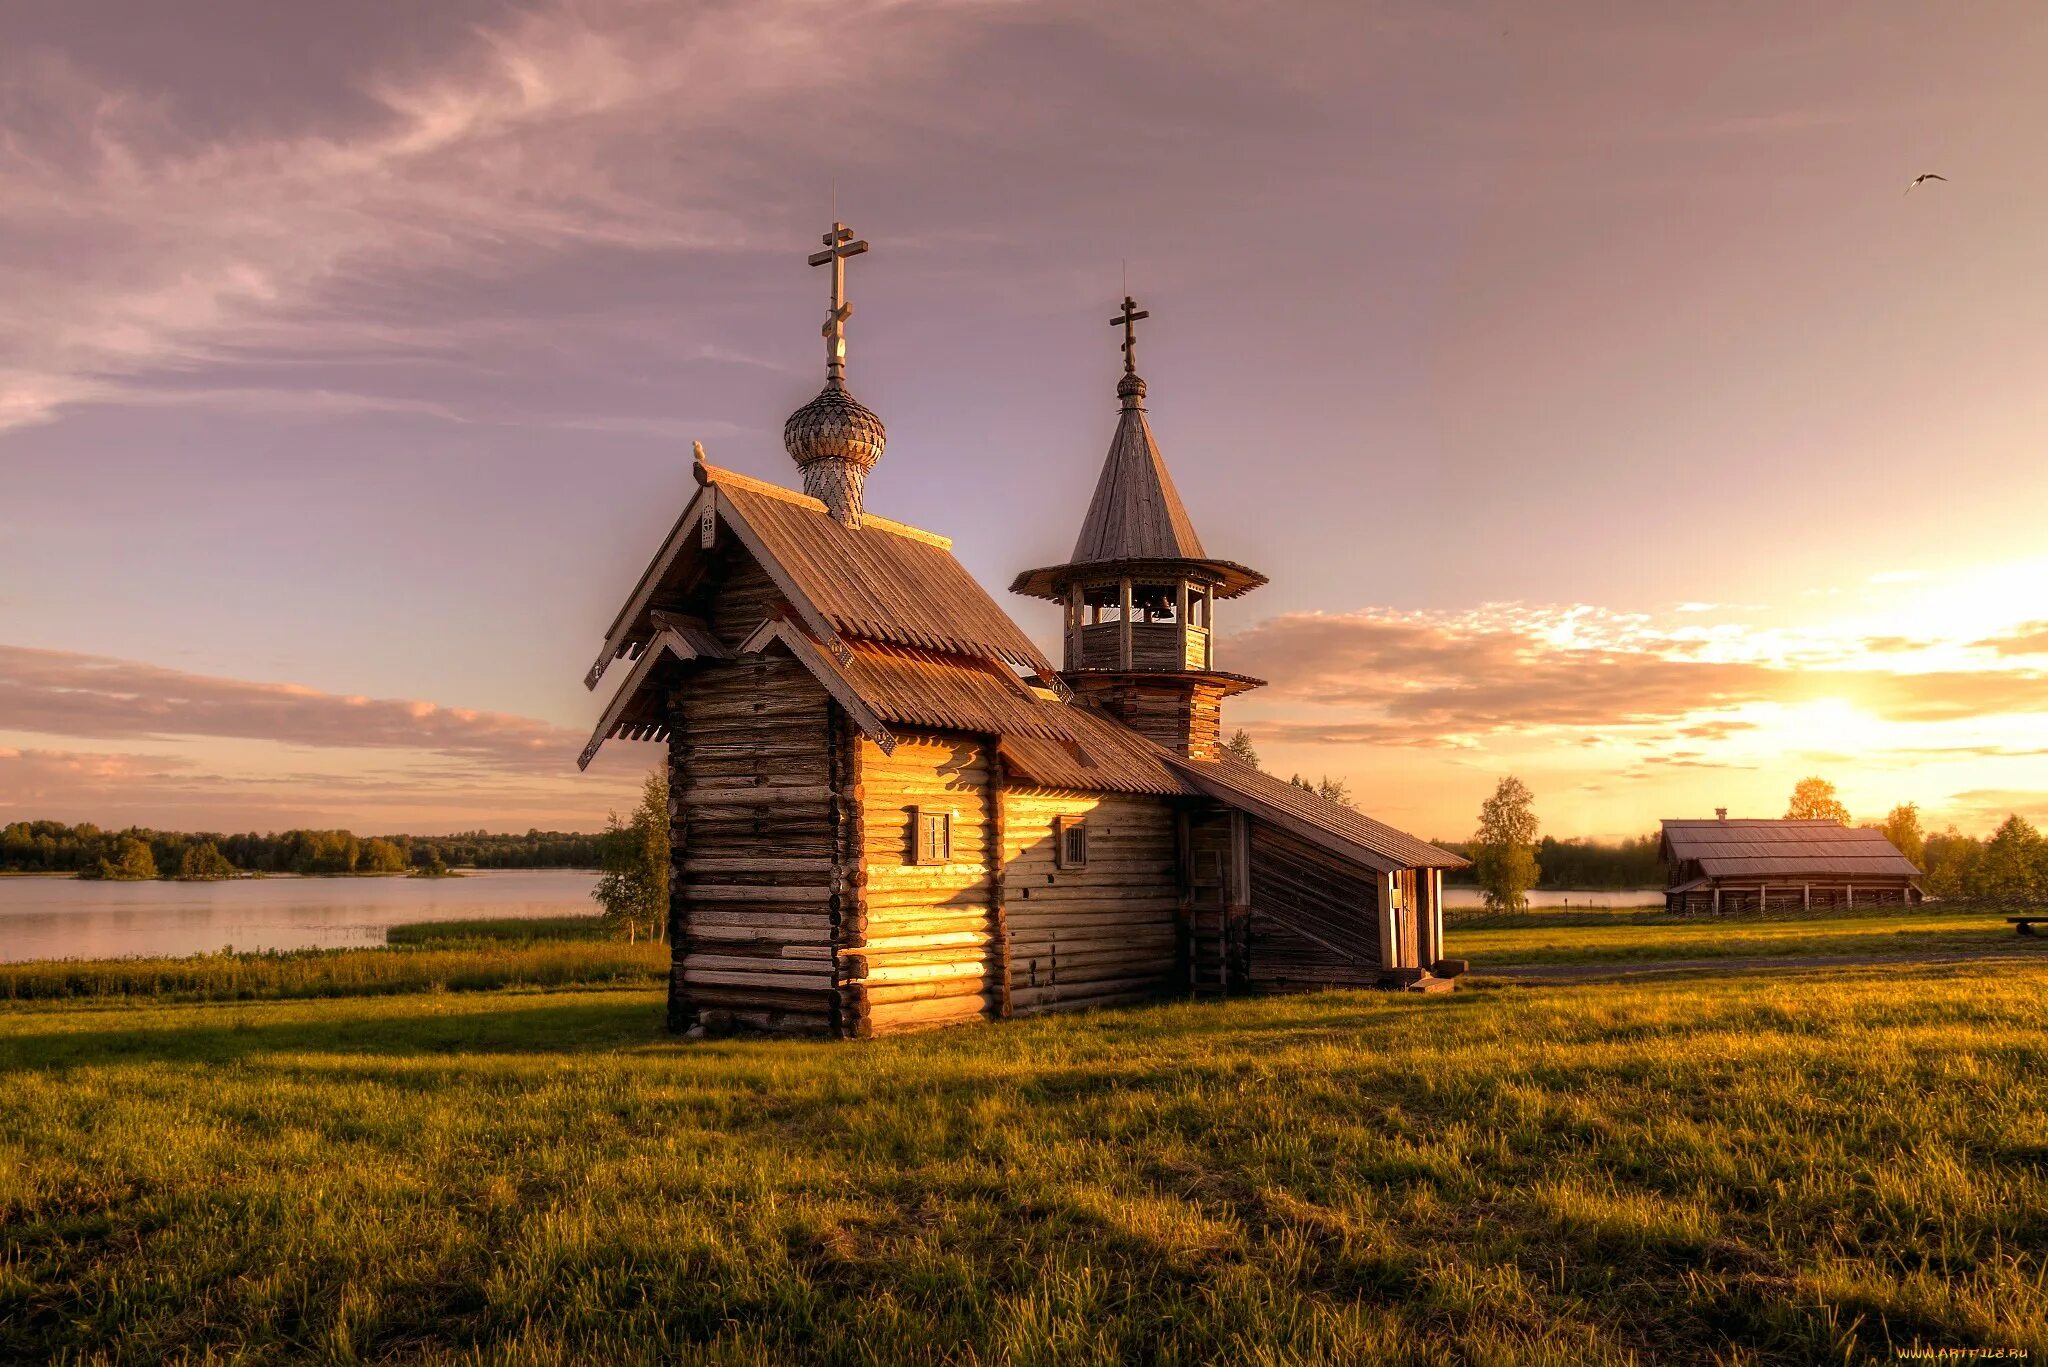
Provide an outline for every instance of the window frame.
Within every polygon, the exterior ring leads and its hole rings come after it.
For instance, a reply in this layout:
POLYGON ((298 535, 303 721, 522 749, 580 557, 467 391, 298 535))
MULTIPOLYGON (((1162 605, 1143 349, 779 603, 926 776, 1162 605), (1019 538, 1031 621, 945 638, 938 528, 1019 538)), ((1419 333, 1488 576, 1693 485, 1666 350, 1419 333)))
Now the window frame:
POLYGON ((951 862, 952 810, 919 805, 911 808, 912 817, 910 851, 910 864, 917 866, 942 866, 951 862), (928 827, 927 822, 936 822, 936 827, 928 827))
POLYGON ((1086 869, 1089 859, 1087 817, 1078 815, 1061 815, 1054 818, 1055 852, 1055 865, 1062 870, 1086 869), (1080 837, 1080 854, 1078 859, 1073 858, 1070 843, 1071 837, 1077 833, 1080 837))

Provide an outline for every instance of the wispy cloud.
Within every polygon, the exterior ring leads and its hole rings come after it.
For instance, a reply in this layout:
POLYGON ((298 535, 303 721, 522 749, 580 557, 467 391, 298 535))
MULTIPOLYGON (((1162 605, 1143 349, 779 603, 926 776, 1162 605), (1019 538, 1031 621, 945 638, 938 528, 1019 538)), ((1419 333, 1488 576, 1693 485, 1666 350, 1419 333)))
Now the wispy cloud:
POLYGON ((501 771, 568 774, 583 739, 570 730, 529 718, 412 700, 345 696, 292 684, 260 682, 195 674, 134 661, 0 644, 0 727, 9 731, 79 738, 157 740, 194 737, 234 738, 334 749, 404 749, 424 752, 501 771))
MULTIPOLYGON (((104 86, 76 60, 52 48, 18 44, 0 57, 0 111, 16 113, 0 146, 0 290, 0 430, 46 421, 68 406, 93 401, 166 402, 164 377, 303 348, 325 354, 444 350, 445 309, 409 328, 414 294, 440 298, 449 279, 505 276, 568 244, 624 252, 723 251, 750 244, 756 188, 732 135, 810 121, 835 89, 887 90, 889 72, 948 40, 943 25, 906 32, 902 10, 947 11, 948 4, 770 2, 677 6, 616 3, 554 4, 459 34, 448 56, 422 69, 401 69, 387 56, 354 69, 348 109, 278 129, 275 119, 249 118, 195 135, 170 97, 104 86), (152 376, 160 392, 139 394, 136 381, 152 376)), ((249 405, 261 401, 246 388, 201 381, 188 401, 249 405)), ((469 328, 489 327, 489 291, 477 290, 469 328)), ((327 394, 318 404, 402 402, 327 394)), ((744 355, 705 357, 759 365, 744 355)))

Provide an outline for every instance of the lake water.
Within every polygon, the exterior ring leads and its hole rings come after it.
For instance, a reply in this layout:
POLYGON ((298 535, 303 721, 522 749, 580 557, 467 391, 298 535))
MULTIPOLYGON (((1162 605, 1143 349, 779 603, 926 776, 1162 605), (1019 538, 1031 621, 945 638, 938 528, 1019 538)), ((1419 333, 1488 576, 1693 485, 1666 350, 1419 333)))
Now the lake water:
POLYGON ((590 896, 596 874, 572 870, 491 870, 442 879, 382 878, 263 878, 204 883, 83 881, 69 878, 0 878, 0 962, 53 958, 96 958, 138 955, 189 955, 233 946, 236 950, 279 950, 383 945, 386 926, 407 921, 492 917, 532 917, 595 913, 590 896))
MULTIPOLYGON (((406 921, 493 917, 532 917, 594 913, 592 872, 565 870, 500 870, 446 879, 372 878, 265 878, 206 883, 85 881, 66 878, 0 878, 0 963, 33 959, 195 954, 231 946, 242 951, 382 945, 386 926, 406 921)), ((1535 907, 1637 907, 1662 905, 1658 891, 1534 893, 1529 898, 1535 907)), ((1483 904, 1477 888, 1446 888, 1446 909, 1477 909, 1483 904)))

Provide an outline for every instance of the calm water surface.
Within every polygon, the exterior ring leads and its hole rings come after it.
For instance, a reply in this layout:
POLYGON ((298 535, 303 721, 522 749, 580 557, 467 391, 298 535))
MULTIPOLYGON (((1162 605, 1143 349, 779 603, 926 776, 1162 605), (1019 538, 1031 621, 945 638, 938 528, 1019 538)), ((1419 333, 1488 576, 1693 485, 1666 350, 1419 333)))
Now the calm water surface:
POLYGON ((68 878, 0 878, 0 962, 52 958, 97 958, 136 955, 182 955, 215 951, 230 945, 239 950, 327 948, 384 944, 386 926, 405 921, 485 917, 530 917, 593 913, 593 873, 569 870, 501 870, 444 879, 376 878, 264 878, 207 883, 82 881, 68 878))
MULTIPOLYGON (((593 873, 562 870, 503 870, 437 880, 397 878, 273 878, 204 883, 82 881, 65 878, 0 878, 0 962, 63 957, 87 958, 208 953, 229 945, 241 950, 351 947, 383 944, 386 926, 404 921, 485 917, 530 917, 592 913, 593 873)), ((1529 901, 1536 907, 1636 907, 1662 904, 1657 891, 1532 893, 1529 901)), ((1446 888, 1447 909, 1474 909, 1483 904, 1476 888, 1446 888)))

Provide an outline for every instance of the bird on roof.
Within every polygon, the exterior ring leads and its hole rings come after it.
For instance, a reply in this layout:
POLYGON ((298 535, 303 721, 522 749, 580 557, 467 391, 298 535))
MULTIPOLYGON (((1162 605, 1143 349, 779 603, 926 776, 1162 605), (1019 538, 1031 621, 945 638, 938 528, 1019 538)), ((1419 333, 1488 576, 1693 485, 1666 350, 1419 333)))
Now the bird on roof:
POLYGON ((1921 173, 1911 182, 1904 193, 1909 193, 1915 188, 1928 181, 1941 181, 1946 183, 1947 177, 1934 173, 1921 173))

